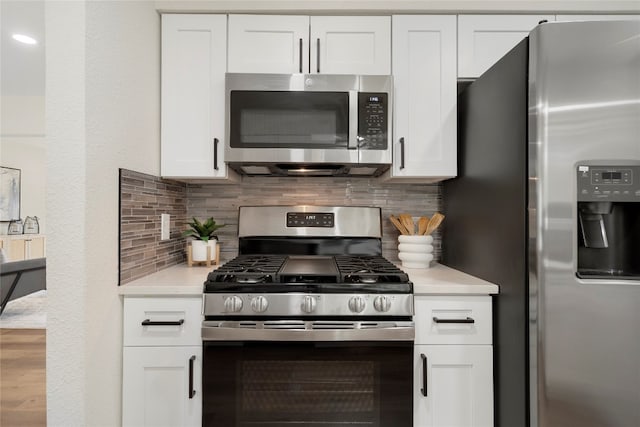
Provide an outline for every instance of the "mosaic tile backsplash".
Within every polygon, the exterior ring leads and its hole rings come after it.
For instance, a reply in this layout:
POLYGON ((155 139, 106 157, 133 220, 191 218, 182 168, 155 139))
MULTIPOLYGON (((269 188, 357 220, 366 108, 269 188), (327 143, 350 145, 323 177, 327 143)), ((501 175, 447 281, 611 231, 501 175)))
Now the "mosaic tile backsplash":
MULTIPOLYGON (((423 215, 431 216, 434 212, 442 210, 441 186, 437 184, 385 184, 369 178, 302 178, 244 177, 240 184, 186 184, 123 169, 121 173, 121 232, 120 279, 122 284, 185 261, 186 241, 181 235, 186 228, 187 219, 195 217, 201 220, 212 217, 218 222, 226 225, 217 232, 220 243, 222 262, 237 256, 238 244, 238 207, 252 205, 293 205, 297 204, 316 205, 376 206, 382 208, 383 220, 383 255, 393 261, 399 261, 397 255, 397 231, 390 222, 389 215, 393 214, 408 213, 416 217, 423 215), (169 213, 171 217, 171 238, 167 241, 160 241, 160 217, 161 213, 169 213)), ((441 247, 440 231, 435 231, 434 236, 434 253, 436 261, 440 259, 441 247)))
MULTIPOLYGON (((212 216, 216 221, 227 225, 218 231, 221 248, 221 260, 227 260, 236 256, 238 248, 237 237, 238 207, 253 205, 293 205, 298 204, 321 205, 381 206, 383 218, 383 255, 393 261, 398 261, 397 252, 397 239, 398 233, 389 220, 389 214, 409 213, 414 216, 431 215, 436 211, 442 211, 441 186, 437 184, 383 184, 374 179, 362 178, 289 178, 267 177, 244 177, 240 184, 187 184, 187 214, 189 218, 194 216, 200 219, 212 216)), ((436 260, 440 258, 441 235, 437 230, 434 236, 434 254, 436 260)))
POLYGON ((120 285, 185 261, 186 241, 181 235, 186 221, 186 184, 128 170, 120 169, 120 285), (171 225, 170 240, 160 241, 160 216, 163 212, 171 215, 171 225))

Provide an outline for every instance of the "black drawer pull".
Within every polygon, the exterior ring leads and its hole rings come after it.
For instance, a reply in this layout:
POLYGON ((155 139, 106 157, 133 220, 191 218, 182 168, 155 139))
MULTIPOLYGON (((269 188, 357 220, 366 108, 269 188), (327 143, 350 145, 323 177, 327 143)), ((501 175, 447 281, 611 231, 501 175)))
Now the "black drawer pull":
POLYGON ((433 321, 436 323, 443 323, 464 324, 472 324, 476 322, 473 318, 467 317, 464 319, 440 319, 436 317, 433 317, 433 321))
POLYGON ((141 325, 144 326, 179 326, 183 324, 185 319, 181 319, 176 321, 151 321, 150 319, 146 319, 142 321, 141 325))

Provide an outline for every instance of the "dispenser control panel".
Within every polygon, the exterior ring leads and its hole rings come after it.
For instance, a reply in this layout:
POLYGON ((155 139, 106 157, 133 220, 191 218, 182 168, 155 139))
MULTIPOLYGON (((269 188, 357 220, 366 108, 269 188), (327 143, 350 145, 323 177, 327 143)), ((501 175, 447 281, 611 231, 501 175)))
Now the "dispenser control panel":
POLYGON ((577 179, 578 201, 619 201, 640 202, 640 165, 626 166, 584 165, 577 165, 577 179))

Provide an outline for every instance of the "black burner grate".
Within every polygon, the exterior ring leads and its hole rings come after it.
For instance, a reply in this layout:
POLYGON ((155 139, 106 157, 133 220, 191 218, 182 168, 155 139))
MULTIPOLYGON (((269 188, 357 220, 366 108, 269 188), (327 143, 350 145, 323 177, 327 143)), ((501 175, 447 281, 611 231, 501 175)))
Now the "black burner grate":
POLYGON ((240 255, 212 272, 208 276, 208 282, 220 282, 227 283, 231 282, 240 283, 268 283, 276 281, 276 276, 286 259, 286 256, 270 255, 240 255))
POLYGON ((408 277, 403 271, 381 256, 346 256, 335 256, 335 259, 343 282, 348 283, 404 283, 409 281, 408 277))

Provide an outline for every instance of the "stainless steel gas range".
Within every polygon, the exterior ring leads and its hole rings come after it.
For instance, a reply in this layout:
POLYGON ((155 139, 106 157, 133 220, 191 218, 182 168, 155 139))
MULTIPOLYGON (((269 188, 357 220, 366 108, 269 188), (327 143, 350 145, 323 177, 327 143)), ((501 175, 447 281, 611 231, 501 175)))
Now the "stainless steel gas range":
POLYGON ((383 427, 411 427, 412 422, 413 342, 413 286, 404 272, 381 256, 381 209, 366 207, 264 206, 239 208, 239 256, 211 273, 204 285, 203 358, 203 426, 335 426, 348 424, 383 427))

